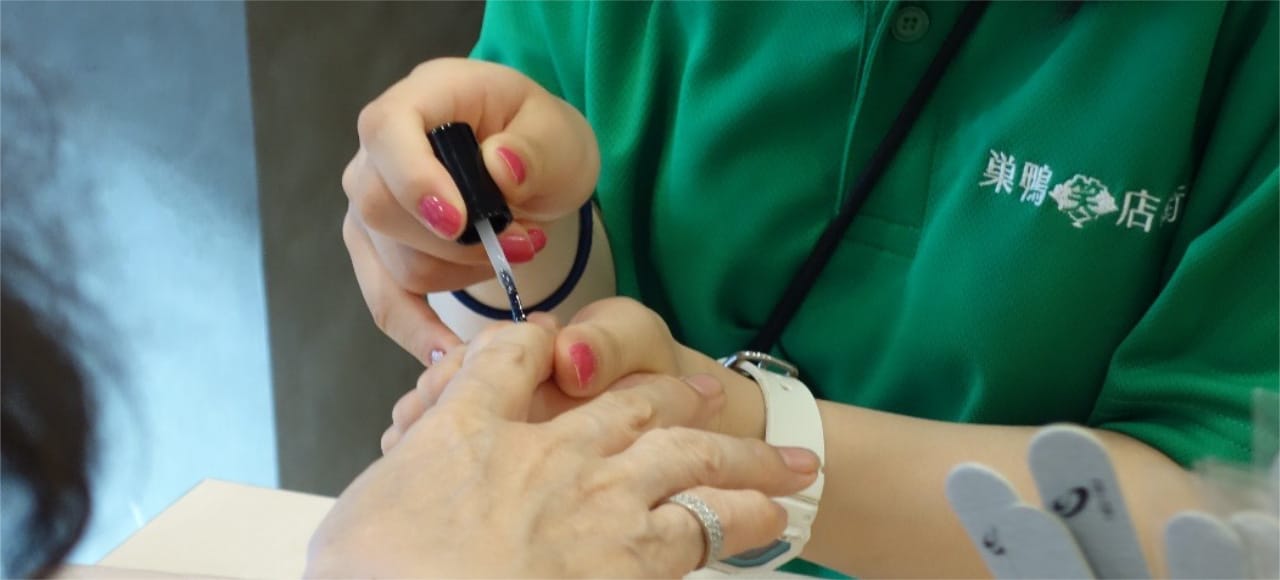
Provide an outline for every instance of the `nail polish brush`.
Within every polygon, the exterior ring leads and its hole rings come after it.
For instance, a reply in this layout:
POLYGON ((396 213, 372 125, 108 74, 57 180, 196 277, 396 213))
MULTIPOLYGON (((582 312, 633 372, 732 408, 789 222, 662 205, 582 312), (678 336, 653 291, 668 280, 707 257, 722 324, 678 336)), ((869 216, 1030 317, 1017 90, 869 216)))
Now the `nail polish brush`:
POLYGON ((463 244, 481 243, 484 248, 510 304, 512 319, 517 322, 527 321, 511 267, 496 236, 513 222, 513 216, 494 180, 485 167, 479 144, 470 126, 465 123, 447 123, 429 131, 428 137, 437 158, 449 172, 461 193, 470 223, 457 240, 463 244))

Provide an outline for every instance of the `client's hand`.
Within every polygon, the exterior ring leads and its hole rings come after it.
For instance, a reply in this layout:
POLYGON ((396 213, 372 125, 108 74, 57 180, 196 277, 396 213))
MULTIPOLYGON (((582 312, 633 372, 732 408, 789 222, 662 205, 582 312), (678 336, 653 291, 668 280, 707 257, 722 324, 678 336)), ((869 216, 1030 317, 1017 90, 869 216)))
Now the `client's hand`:
MULTIPOLYGON (((660 315, 630 298, 609 298, 592 303, 576 314, 567 326, 559 330, 555 339, 553 381, 539 387, 534 396, 527 419, 532 422, 545 421, 579 405, 608 390, 625 387, 633 373, 655 373, 682 376, 707 374, 725 387, 727 402, 712 413, 697 417, 682 425, 738 436, 762 438, 764 430, 764 403, 758 387, 752 380, 724 367, 713 358, 676 342, 660 315)), ((451 356, 435 364, 432 371, 423 374, 415 387, 400 398, 392 410, 392 424, 383 435, 381 443, 384 452, 391 450, 413 423, 434 405, 461 359, 451 356)), ((548 326, 555 326, 550 315, 535 313, 530 318, 548 326)))
POLYGON ((808 485, 816 477, 817 458, 803 450, 777 450, 757 441, 674 427, 715 411, 723 398, 719 384, 704 375, 687 381, 665 376, 642 376, 546 423, 525 423, 535 389, 552 377, 553 332, 534 324, 500 324, 427 373, 453 373, 435 404, 405 434, 396 447, 357 478, 340 498, 311 541, 308 568, 309 576, 369 577, 476 576, 611 576, 676 577, 694 570, 706 556, 702 525, 691 512, 664 499, 688 489, 718 513, 725 537, 721 554, 732 554, 769 542, 783 530, 786 512, 767 498, 790 494, 808 485))

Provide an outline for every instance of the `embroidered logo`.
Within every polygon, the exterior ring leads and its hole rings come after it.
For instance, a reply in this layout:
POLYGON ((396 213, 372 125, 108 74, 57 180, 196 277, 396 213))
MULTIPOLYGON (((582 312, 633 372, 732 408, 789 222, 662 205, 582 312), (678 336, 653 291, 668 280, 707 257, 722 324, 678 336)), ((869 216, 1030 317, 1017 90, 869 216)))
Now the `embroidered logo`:
POLYGON ((1097 179, 1078 174, 1067 181, 1056 185, 1049 194, 1057 203, 1058 210, 1067 214, 1075 228, 1083 228, 1085 224, 1094 220, 1101 216, 1117 211, 1115 200, 1106 185, 1097 179))
POLYGON ((1128 228, 1141 227, 1146 234, 1150 231, 1160 199, 1151 195, 1145 190, 1126 192, 1120 217, 1115 224, 1128 228))
POLYGON ((1128 230, 1140 230, 1145 233, 1179 220, 1188 193, 1186 185, 1180 186, 1171 194, 1163 198, 1154 195, 1145 189, 1125 192, 1120 206, 1107 185, 1095 177, 1079 174, 1050 188, 1055 173, 1049 165, 1026 160, 1022 165, 1020 180, 1016 156, 992 148, 979 187, 989 188, 995 193, 1005 195, 1013 193, 1016 184, 1021 190, 1018 202, 1040 207, 1047 197, 1055 201, 1057 210, 1068 218, 1074 228, 1081 229, 1102 217, 1120 212, 1113 225, 1128 230))
POLYGON ((984 174, 985 180, 978 185, 982 187, 994 185, 996 193, 1011 193, 1013 189, 1014 178, 1017 168, 1015 158, 1004 153, 991 150, 987 168, 984 174))
POLYGON ((1038 165, 1034 163, 1028 162, 1024 164, 1020 186, 1024 189, 1019 201, 1029 202, 1038 207, 1043 203, 1053 174, 1051 168, 1047 165, 1038 165))
POLYGON ((1187 193, 1187 187, 1185 186, 1179 186, 1171 196, 1165 207, 1161 220, 1161 224, 1174 223, 1178 218, 1182 203, 1182 199, 1186 197, 1187 193))

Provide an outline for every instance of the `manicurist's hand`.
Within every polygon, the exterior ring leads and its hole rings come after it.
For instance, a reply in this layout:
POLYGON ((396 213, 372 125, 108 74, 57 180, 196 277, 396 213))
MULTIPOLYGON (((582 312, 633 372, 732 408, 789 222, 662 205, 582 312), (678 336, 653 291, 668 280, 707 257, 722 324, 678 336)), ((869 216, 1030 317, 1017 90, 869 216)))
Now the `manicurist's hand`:
POLYGON ((470 222, 456 184, 435 157, 426 135, 431 129, 448 122, 464 122, 472 126, 480 140, 485 166, 503 193, 517 220, 499 236, 509 262, 530 262, 547 243, 547 224, 570 216, 586 202, 596 184, 600 164, 598 146, 590 126, 578 111, 514 69, 491 63, 449 57, 423 63, 364 108, 357 121, 360 146, 343 174, 342 185, 350 201, 342 232, 361 291, 378 327, 423 364, 461 342, 423 300, 425 293, 458 290, 494 276, 481 246, 457 244, 456 240, 470 222))

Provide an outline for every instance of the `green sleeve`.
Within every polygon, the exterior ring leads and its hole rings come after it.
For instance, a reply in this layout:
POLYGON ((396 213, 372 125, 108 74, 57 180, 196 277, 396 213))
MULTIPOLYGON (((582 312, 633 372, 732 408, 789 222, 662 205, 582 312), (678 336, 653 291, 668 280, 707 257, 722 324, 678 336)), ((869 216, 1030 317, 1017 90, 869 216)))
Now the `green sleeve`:
POLYGON ((503 64, 519 70, 548 90, 581 110, 583 102, 584 66, 590 2, 554 2, 492 1, 487 3, 480 36, 471 53, 471 58, 503 64))
POLYGON ((1278 36, 1276 12, 1274 8, 1252 25, 1257 34, 1226 60, 1231 73, 1222 75, 1225 85, 1211 115, 1201 115, 1205 128, 1204 151, 1189 192, 1177 237, 1166 260, 1164 285, 1148 311, 1116 350, 1089 424, 1124 433, 1157 448, 1186 467, 1207 456, 1238 463, 1252 460, 1252 397, 1257 388, 1275 392, 1280 384, 1280 307, 1280 197, 1278 149, 1278 36))

